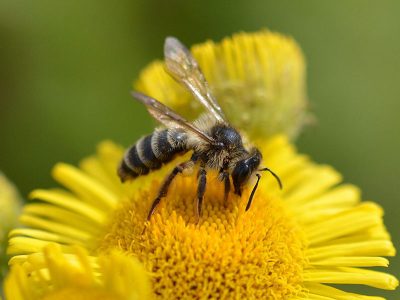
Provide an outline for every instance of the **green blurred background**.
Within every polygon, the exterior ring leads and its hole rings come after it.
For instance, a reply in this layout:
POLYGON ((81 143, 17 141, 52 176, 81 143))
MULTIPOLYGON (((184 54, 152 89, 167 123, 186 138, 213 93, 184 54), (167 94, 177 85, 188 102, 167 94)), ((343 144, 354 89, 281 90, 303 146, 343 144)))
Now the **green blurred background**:
MULTIPOLYGON (((175 35, 189 45, 211 39, 218 40, 237 31, 254 31, 264 27, 293 36, 301 46, 308 62, 308 91, 313 110, 319 121, 303 133, 298 142, 301 151, 309 154, 318 162, 331 164, 344 174, 345 180, 359 185, 363 190, 364 198, 378 201, 386 209, 386 222, 399 248, 400 154, 400 82, 400 1, 264 1, 258 0, 236 1, 92 1, 55 1, 1 0, 0 7, 0 167, 18 186, 24 196, 33 188, 54 186, 50 176, 51 167, 58 161, 76 163, 84 156, 93 152, 96 144, 103 139, 109 138, 127 146, 141 135, 152 130, 153 124, 143 107, 131 100, 129 94, 131 83, 142 67, 155 58, 161 58, 163 41, 166 35, 175 35)), ((398 275, 400 270, 399 259, 392 259, 391 272, 398 275)), ((390 293, 389 299, 396 299, 395 293, 390 293)))

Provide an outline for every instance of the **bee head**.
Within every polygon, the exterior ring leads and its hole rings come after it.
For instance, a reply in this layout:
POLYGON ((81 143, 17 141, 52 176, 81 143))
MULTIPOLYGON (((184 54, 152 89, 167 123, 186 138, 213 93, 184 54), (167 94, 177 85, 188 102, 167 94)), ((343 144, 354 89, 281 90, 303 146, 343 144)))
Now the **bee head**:
POLYGON ((248 156, 243 159, 238 161, 235 166, 232 172, 232 176, 235 193, 240 196, 242 191, 242 186, 247 183, 253 173, 253 172, 257 170, 261 162, 262 156, 259 150, 253 147, 248 155, 248 156))

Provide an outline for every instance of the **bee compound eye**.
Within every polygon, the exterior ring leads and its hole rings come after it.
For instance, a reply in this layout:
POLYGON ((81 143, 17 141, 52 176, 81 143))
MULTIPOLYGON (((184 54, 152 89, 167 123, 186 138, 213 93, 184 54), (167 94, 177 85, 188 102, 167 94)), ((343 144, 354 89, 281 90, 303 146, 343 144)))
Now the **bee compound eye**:
POLYGON ((235 167, 232 173, 232 176, 237 183, 241 184, 249 177, 250 169, 248 165, 245 161, 240 161, 235 167))

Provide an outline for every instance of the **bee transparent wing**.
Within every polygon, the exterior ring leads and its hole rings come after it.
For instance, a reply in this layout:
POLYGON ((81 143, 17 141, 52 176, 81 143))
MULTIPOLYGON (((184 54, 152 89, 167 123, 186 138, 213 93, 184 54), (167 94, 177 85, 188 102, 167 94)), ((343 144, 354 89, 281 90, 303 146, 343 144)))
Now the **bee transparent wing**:
POLYGON ((166 68, 172 77, 179 82, 185 85, 189 90, 215 118, 217 120, 221 122, 226 122, 225 117, 220 106, 219 105, 212 94, 207 82, 196 61, 187 48, 177 39, 173 37, 167 37, 164 46, 164 52, 166 68))
POLYGON ((149 113, 158 121, 164 125, 168 127, 177 127, 185 130, 197 136, 206 142, 211 144, 215 143, 215 140, 207 134, 196 127, 174 111, 155 99, 141 93, 132 90, 131 95, 137 100, 145 105, 149 113))

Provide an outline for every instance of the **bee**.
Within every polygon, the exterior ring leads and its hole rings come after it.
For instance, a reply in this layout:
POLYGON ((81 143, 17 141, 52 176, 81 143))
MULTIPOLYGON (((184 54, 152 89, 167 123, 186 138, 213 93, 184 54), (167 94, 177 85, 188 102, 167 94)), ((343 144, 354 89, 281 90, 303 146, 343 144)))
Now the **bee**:
POLYGON ((133 98, 144 104, 151 116, 167 128, 157 129, 151 134, 143 137, 127 150, 118 168, 118 174, 122 182, 147 174, 152 171, 159 169, 178 155, 182 155, 190 151, 192 152, 191 158, 187 161, 177 165, 165 179, 158 192, 148 212, 147 220, 149 220, 160 202, 167 194, 171 184, 177 175, 193 169, 195 165, 199 166, 197 177, 198 182, 195 211, 198 220, 201 215, 202 203, 206 188, 208 170, 216 170, 220 181, 224 182, 224 197, 226 201, 231 189, 231 179, 235 194, 241 196, 243 188, 255 174, 257 179, 247 202, 246 211, 250 208, 253 198, 258 186, 261 176, 258 172, 267 171, 274 176, 281 189, 282 185, 280 178, 269 168, 259 168, 262 160, 262 154, 255 146, 247 149, 239 132, 228 123, 221 108, 214 97, 208 84, 196 61, 187 48, 177 39, 173 37, 167 37, 164 46, 165 67, 167 72, 179 83, 186 87, 205 108, 207 112, 203 114, 193 122, 188 121, 170 108, 155 99, 136 91, 131 92, 133 98))

